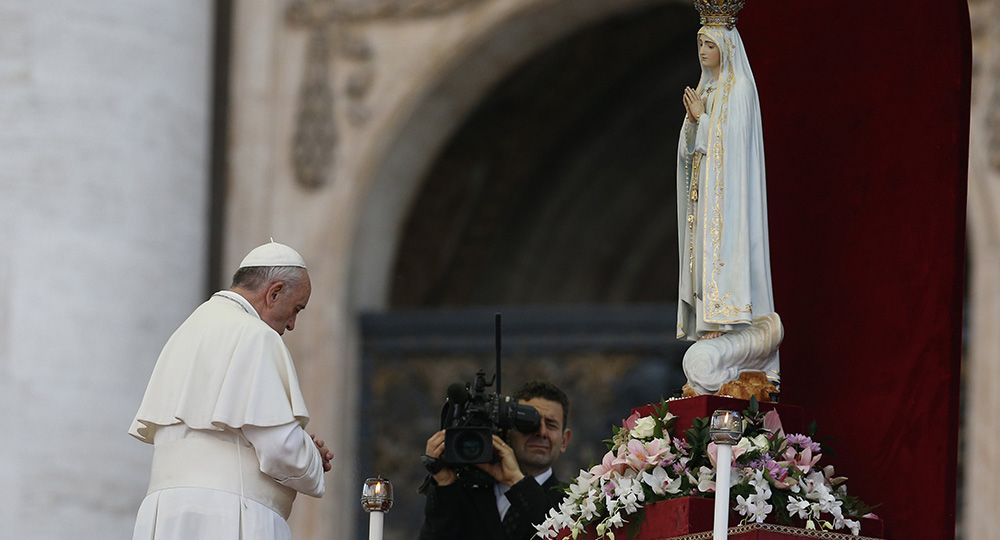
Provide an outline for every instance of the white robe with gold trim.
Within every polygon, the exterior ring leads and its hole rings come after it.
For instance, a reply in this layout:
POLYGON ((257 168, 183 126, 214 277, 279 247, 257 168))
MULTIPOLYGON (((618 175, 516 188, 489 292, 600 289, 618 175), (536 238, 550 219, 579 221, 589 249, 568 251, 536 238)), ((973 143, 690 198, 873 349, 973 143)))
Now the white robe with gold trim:
POLYGON ((773 302, 768 233, 765 162, 759 99, 753 74, 738 29, 707 25, 699 30, 699 35, 717 45, 721 57, 717 75, 705 68, 695 92, 705 99, 706 110, 695 123, 685 117, 679 140, 677 167, 679 259, 677 338, 696 342, 685 355, 684 366, 689 385, 699 393, 710 393, 745 370, 760 370, 776 381, 780 371, 778 349, 783 333, 773 302), (707 333, 722 332, 726 335, 715 340, 701 340, 707 333))

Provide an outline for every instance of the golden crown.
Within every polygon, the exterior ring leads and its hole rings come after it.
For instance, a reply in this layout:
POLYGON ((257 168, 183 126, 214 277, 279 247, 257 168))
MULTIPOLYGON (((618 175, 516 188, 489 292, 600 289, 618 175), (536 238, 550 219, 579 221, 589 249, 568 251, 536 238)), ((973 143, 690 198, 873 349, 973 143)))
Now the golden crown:
POLYGON ((695 7, 700 14, 702 26, 724 26, 731 29, 736 25, 737 19, 737 15, 744 6, 746 0, 694 0, 695 7))

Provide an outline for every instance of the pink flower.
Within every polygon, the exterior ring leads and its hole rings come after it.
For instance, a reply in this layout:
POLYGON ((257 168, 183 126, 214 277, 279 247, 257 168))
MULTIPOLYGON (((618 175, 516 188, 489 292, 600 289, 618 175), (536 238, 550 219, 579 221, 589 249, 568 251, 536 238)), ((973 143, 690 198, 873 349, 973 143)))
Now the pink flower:
POLYGON ((796 478, 790 475, 786 465, 783 465, 768 456, 762 463, 762 468, 767 471, 771 484, 780 489, 789 489, 798 483, 796 478))
POLYGON ((602 460, 602 463, 591 468, 590 473, 595 476, 606 478, 610 478, 612 472, 620 474, 624 472, 626 466, 625 461, 614 454, 614 453, 610 451, 605 454, 602 460))
POLYGON ((763 420, 763 428, 773 435, 769 438, 773 440, 776 437, 783 437, 784 435, 783 428, 777 410, 773 409, 765 414, 763 420))
POLYGON ((789 447, 785 449, 783 457, 787 460, 780 463, 787 466, 795 466, 804 474, 808 473, 811 469, 821 458, 823 454, 817 454, 813 456, 811 448, 805 448, 801 453, 797 453, 794 448, 789 447))
POLYGON ((623 421, 623 428, 629 431, 633 430, 636 423, 640 416, 638 412, 633 412, 628 418, 623 421))
POLYGON ((637 470, 643 470, 648 467, 653 467, 674 457, 670 451, 670 445, 663 439, 654 439, 646 443, 632 438, 627 445, 628 453, 625 457, 626 463, 631 467, 637 470))
MULTIPOLYGON (((718 458, 717 454, 718 450, 717 444, 713 442, 708 444, 707 451, 708 455, 713 467, 716 467, 718 458)), ((732 462, 735 462, 747 449, 736 446, 733 446, 732 451, 732 462)))
POLYGON ((686 454, 690 447, 686 440, 674 436, 673 441, 674 445, 677 449, 681 451, 682 454, 686 454))
POLYGON ((835 477, 835 470, 833 465, 828 465, 823 468, 823 473, 827 480, 831 485, 831 486, 836 488, 847 481, 847 477, 835 477))
POLYGON ((605 497, 611 497, 615 492, 617 488, 617 484, 613 481, 607 481, 602 487, 602 491, 605 497))

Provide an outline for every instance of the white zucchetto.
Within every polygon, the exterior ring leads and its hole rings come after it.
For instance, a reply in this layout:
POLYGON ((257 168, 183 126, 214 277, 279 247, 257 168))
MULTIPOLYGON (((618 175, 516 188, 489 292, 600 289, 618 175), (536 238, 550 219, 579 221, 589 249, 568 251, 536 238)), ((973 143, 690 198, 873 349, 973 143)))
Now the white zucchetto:
POLYGON ((304 260, 300 254, 289 246, 272 241, 262 245, 249 252, 240 264, 238 268, 255 267, 270 267, 289 266, 306 268, 304 260))

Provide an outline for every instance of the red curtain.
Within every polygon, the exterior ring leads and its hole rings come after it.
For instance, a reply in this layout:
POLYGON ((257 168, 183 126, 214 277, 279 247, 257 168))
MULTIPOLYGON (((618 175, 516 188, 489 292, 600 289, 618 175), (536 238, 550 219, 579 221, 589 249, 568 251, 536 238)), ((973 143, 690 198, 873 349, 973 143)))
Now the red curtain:
POLYGON ((964 0, 891 0, 846 2, 829 0, 751 0, 739 22, 761 97, 766 146, 772 267, 776 307, 787 329, 782 351, 782 400, 801 405, 819 422, 818 440, 828 443, 824 459, 849 476, 853 493, 883 505, 876 512, 885 519, 889 538, 944 539, 954 538, 959 378, 962 322, 971 51, 968 7, 964 0))

